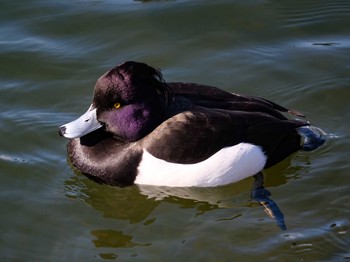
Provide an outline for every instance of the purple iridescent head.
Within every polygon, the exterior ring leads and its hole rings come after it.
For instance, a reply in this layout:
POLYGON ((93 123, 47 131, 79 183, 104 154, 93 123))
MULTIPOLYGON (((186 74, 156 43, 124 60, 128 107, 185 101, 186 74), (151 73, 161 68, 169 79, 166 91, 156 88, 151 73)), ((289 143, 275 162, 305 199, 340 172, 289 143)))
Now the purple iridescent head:
POLYGON ((169 98, 169 91, 165 82, 164 82, 160 71, 146 64, 128 61, 110 70, 98 79, 95 86, 92 105, 86 113, 77 120, 60 127, 60 133, 69 138, 79 137, 88 133, 102 126, 108 132, 118 139, 126 141, 135 141, 147 135, 161 123, 165 120, 165 107, 169 98), (89 125, 88 131, 76 131, 76 128, 84 129, 81 125, 89 125), (96 124, 93 129, 93 123, 96 124))

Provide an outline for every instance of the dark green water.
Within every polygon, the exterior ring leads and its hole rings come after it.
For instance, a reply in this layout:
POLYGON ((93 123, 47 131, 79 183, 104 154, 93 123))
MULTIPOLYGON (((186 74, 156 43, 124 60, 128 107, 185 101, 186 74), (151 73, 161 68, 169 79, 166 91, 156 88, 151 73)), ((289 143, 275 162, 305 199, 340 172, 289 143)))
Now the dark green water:
POLYGON ((349 137, 350 125, 350 1, 226 1, 134 1, 128 0, 110 1, 17 1, 3 0, 0 11, 0 209, 0 261, 238 261, 350 261, 350 165, 349 161, 350 141, 349 137), (97 184, 74 172, 67 163, 65 148, 67 141, 58 136, 57 126, 72 120, 86 110, 91 100, 93 86, 97 78, 111 67, 126 60, 142 61, 163 69, 164 78, 169 81, 189 81, 218 86, 229 91, 261 96, 303 112, 312 123, 324 129, 330 136, 322 148, 310 153, 300 152, 265 172, 265 185, 284 214, 288 229, 283 231, 277 227, 275 221, 266 215, 262 207, 250 198, 252 178, 230 186, 208 189, 140 187, 116 188, 97 184))

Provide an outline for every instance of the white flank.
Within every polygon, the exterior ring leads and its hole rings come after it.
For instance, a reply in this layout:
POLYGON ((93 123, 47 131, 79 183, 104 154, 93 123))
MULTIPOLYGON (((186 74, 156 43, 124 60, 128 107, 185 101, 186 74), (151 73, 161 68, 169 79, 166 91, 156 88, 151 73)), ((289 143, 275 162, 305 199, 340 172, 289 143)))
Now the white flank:
POLYGON ((142 160, 138 169, 138 174, 135 181, 136 184, 177 187, 211 187, 233 183, 254 175, 263 170, 267 159, 260 147, 246 143, 241 143, 231 147, 227 147, 222 149, 209 158, 201 162, 194 164, 184 164, 172 163, 159 159, 155 157, 145 150, 143 152, 142 160))

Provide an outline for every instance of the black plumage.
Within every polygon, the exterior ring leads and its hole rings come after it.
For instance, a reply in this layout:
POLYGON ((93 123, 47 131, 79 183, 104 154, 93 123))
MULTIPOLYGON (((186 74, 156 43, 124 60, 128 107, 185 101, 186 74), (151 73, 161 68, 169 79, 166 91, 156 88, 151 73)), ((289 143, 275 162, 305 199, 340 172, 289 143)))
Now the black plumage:
MULTIPOLYGON (((265 167, 273 166, 297 150, 303 149, 302 135, 297 128, 310 125, 305 121, 294 117, 305 117, 297 111, 288 109, 275 103, 259 97, 233 94, 214 87, 190 83, 166 83, 159 70, 142 63, 126 62, 109 71, 98 80, 94 92, 92 108, 96 109, 97 120, 101 122, 103 127, 91 133, 70 140, 68 147, 68 156, 75 167, 99 181, 108 184, 125 186, 133 184, 138 172, 137 168, 142 158, 143 150, 146 150, 155 157, 173 163, 189 164, 198 163, 208 158, 221 149, 242 143, 249 143, 260 147, 268 158, 265 167), (120 102, 122 109, 113 108, 114 102, 120 102), (292 119, 286 117, 285 112, 294 115, 292 119)), ((69 132, 66 125, 61 127, 61 134, 65 136, 69 132)), ((321 136, 318 144, 323 144, 321 136)))

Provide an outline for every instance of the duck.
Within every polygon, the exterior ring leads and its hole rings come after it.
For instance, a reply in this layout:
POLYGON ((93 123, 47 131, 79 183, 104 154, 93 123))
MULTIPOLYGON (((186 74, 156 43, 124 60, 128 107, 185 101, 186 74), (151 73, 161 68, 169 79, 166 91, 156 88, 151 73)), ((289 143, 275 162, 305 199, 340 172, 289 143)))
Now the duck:
POLYGON ((112 68, 98 79, 94 88, 92 103, 86 112, 77 119, 59 127, 59 135, 68 138, 67 151, 69 161, 77 170, 99 183, 123 187, 135 184, 174 187, 212 187, 230 184, 254 176, 275 165, 299 150, 310 151, 317 149, 325 142, 324 131, 306 121, 304 115, 295 110, 289 109, 264 98, 228 92, 216 87, 194 83, 176 82, 166 82, 160 69, 141 62, 127 61, 112 68))

